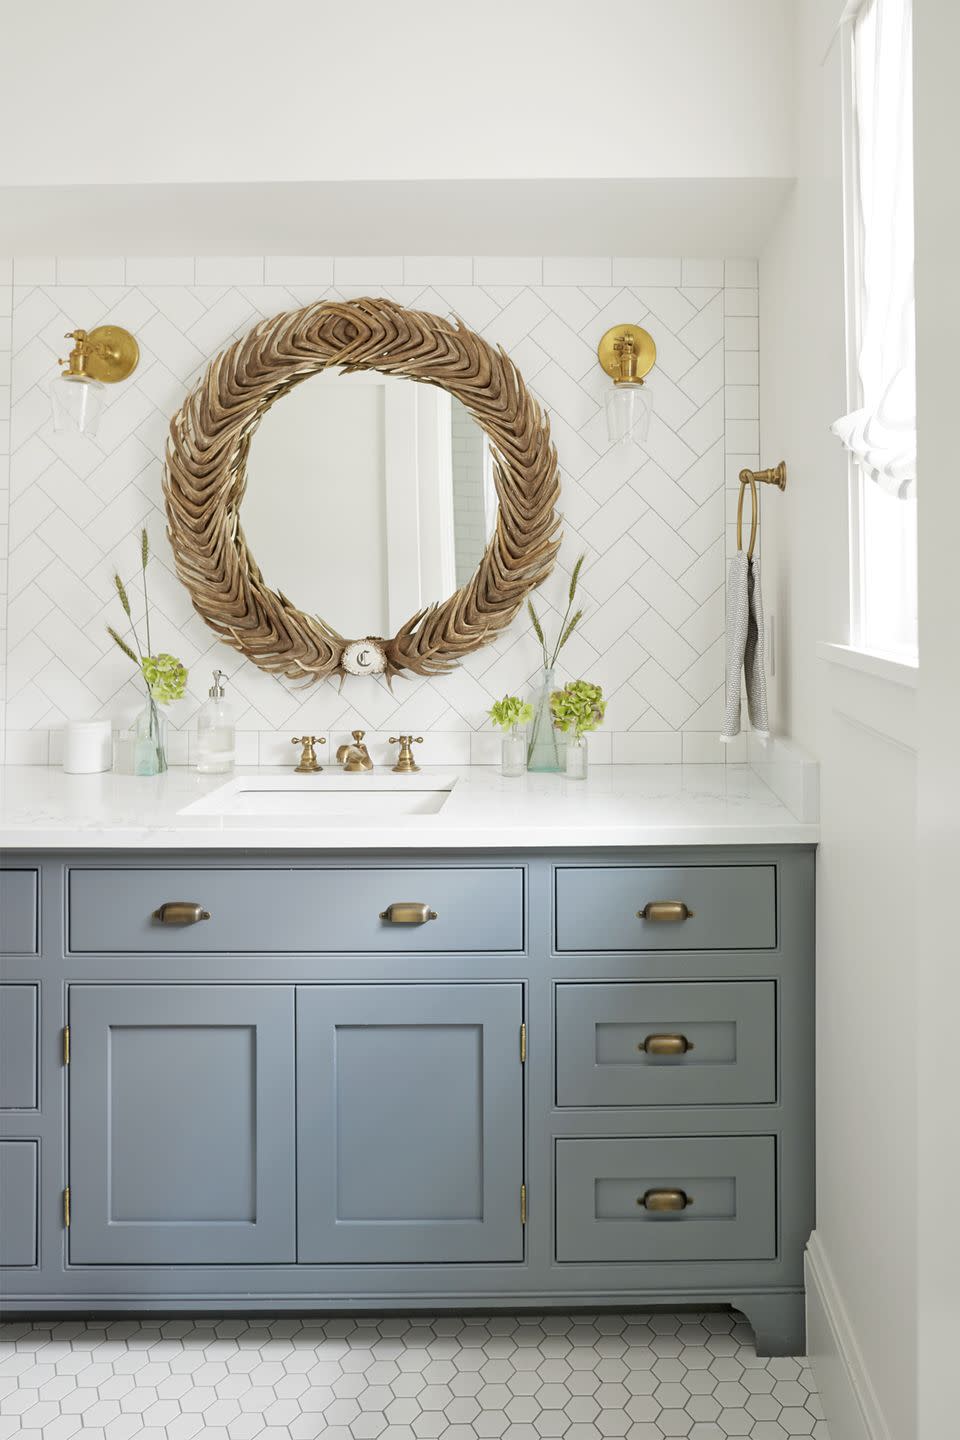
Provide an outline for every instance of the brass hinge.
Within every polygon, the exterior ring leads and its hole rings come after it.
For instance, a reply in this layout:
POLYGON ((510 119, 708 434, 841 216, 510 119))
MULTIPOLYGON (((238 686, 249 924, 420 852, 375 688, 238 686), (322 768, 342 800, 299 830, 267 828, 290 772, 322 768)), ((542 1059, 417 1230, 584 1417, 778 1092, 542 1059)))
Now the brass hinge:
POLYGON ((527 1028, 525 1022, 520 1025, 520 1059, 521 1063, 525 1063, 527 1058, 527 1028))
POLYGON ((64 1227, 69 1229, 71 1222, 71 1194, 70 1187, 68 1186, 64 1189, 63 1196, 63 1215, 64 1227))
POLYGON ((70 1048, 71 1044, 70 1026, 66 1025, 63 1029, 62 1040, 62 1061, 64 1066, 69 1066, 71 1052, 70 1048))
POLYGON ((522 1184, 520 1190, 520 1213, 521 1225, 524 1226, 527 1222, 527 1198, 526 1185, 522 1184))

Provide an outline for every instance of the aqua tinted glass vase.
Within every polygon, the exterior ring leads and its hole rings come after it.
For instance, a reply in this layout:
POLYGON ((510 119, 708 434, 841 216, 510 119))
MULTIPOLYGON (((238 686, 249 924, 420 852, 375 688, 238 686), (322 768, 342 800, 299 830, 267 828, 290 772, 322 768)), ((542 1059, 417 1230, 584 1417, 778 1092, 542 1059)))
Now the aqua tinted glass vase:
POLYGON ((559 735, 554 725, 550 705, 550 696, 555 687, 553 669, 545 669, 542 673, 540 684, 534 702, 534 716, 528 731, 527 767, 529 771, 544 773, 561 773, 565 765, 559 735))

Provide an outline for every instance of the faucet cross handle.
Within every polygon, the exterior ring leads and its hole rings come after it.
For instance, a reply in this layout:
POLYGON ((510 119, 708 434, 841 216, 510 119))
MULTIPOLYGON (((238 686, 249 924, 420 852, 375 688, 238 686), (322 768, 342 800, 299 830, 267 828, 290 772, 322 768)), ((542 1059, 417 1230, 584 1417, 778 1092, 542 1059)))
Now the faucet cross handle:
POLYGON ((392 768, 395 773, 411 773, 418 772, 420 768, 414 761, 412 750, 412 743, 423 743, 423 737, 415 737, 411 735, 401 735, 397 737, 390 737, 389 744, 399 743, 400 750, 397 762, 392 768))
POLYGON ((293 737, 290 743, 303 747, 299 763, 295 768, 295 773, 311 774, 320 772, 322 768, 318 762, 315 748, 316 744, 326 744, 325 737, 318 737, 310 735, 306 735, 302 737, 293 737))

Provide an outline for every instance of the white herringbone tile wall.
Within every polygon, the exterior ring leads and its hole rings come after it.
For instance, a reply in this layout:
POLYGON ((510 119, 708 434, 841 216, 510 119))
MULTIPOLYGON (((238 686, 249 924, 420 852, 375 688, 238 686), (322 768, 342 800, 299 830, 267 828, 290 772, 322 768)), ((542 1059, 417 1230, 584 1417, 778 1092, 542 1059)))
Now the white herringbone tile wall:
POLYGON ((0 659, 6 671, 6 759, 17 764, 56 761, 63 720, 133 713, 141 697, 104 626, 121 621, 111 579, 116 568, 129 584, 139 576, 137 534, 144 523, 150 532, 154 648, 177 653, 191 669, 189 697, 171 708, 171 759, 186 764, 195 716, 216 665, 229 672, 241 730, 240 759, 247 763, 289 761, 289 735, 306 730, 337 740, 358 723, 372 733, 375 757, 386 735, 402 727, 428 732, 433 763, 492 763, 499 744, 484 717, 492 697, 527 689, 537 674, 538 650, 523 614, 503 636, 446 677, 395 681, 395 693, 373 678, 324 683, 306 693, 264 675, 211 636, 175 577, 161 509, 162 456, 169 418, 213 354, 261 318, 326 297, 380 294, 441 315, 455 314, 509 352, 550 414, 561 465, 564 542, 557 570, 537 597, 551 631, 558 622, 573 561, 585 550, 582 595, 586 619, 564 653, 566 674, 599 680, 609 698, 606 727, 590 741, 594 760, 719 762, 746 758, 742 746, 720 746, 725 554, 731 545, 739 468, 759 464, 757 262, 667 259, 210 257, 204 258, 23 258, 0 267, 0 464, 10 470, 0 469, 0 561, 10 557, 7 578, 0 577, 0 659), (46 390, 69 328, 120 323, 137 334, 143 358, 132 380, 112 391, 97 442, 53 434, 46 390), (660 355, 649 382, 656 408, 646 449, 608 447, 602 410, 603 375, 595 361, 599 335, 618 320, 644 324, 655 337, 660 355))

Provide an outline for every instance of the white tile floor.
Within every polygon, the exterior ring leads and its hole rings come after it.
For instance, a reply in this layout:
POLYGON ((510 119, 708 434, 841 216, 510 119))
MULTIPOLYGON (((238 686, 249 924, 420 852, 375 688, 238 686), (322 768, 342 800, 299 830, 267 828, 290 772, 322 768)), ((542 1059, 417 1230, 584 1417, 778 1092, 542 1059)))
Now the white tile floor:
POLYGON ((34 1440, 274 1440, 521 1440, 688 1437, 692 1440, 828 1438, 812 1376, 803 1359, 757 1359, 749 1328, 729 1314, 518 1315, 252 1320, 111 1321, 0 1325, 0 1436, 34 1440))

